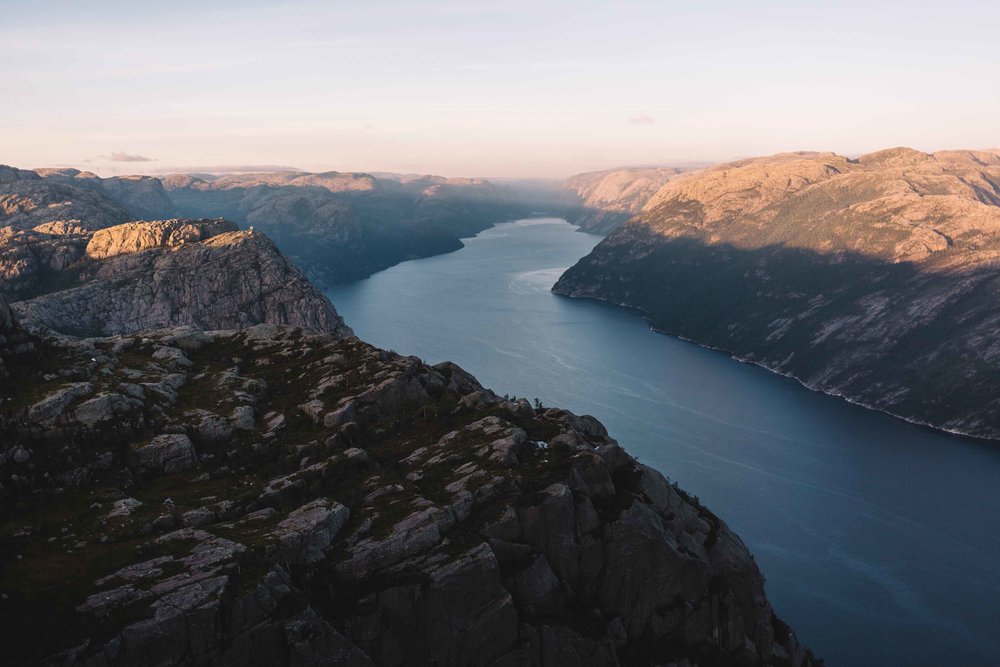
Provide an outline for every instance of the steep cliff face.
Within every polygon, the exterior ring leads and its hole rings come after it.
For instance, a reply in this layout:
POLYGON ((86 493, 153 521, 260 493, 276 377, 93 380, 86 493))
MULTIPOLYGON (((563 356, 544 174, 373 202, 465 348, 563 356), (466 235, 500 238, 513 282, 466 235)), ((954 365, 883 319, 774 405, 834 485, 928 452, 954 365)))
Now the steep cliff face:
POLYGON ((566 180, 563 187, 575 195, 576 201, 569 204, 567 219, 585 231, 600 234, 608 234, 627 220, 642 210, 650 199, 668 182, 684 171, 679 168, 623 168, 575 175, 566 180))
POLYGON ((19 230, 9 227, 0 229, 0 293, 6 294, 11 300, 26 298, 64 286, 72 273, 72 268, 82 260, 90 237, 89 233, 77 230, 75 225, 68 226, 63 223, 47 223, 30 230, 19 230))
POLYGON ((595 419, 498 398, 453 364, 431 366, 334 335, 263 325, 241 331, 205 333, 192 328, 86 341, 36 341, 38 352, 9 362, 15 382, 0 382, 0 612, 0 656, 5 664, 168 665, 176 664, 511 665, 585 665, 646 664, 807 665, 815 663, 765 600, 762 577, 742 542, 711 512, 623 451, 595 419))
POLYGON ((554 288, 557 293, 604 300, 641 309, 658 328, 716 347, 801 380, 807 386, 938 427, 989 438, 1000 438, 1000 401, 993 390, 1000 381, 1000 347, 994 334, 1000 322, 996 266, 1000 253, 1000 155, 954 150, 927 155, 910 149, 890 149, 852 160, 830 153, 798 153, 742 161, 679 177, 659 191, 646 205, 646 210, 603 241, 593 252, 564 274, 554 288))
POLYGON ((10 375, 7 369, 8 361, 12 361, 18 355, 30 354, 34 352, 34 346, 30 338, 19 325, 4 297, 0 293, 0 380, 9 381, 10 375))
POLYGON ((12 345, 7 336, 14 331, 14 319, 9 307, 2 295, 0 295, 0 380, 6 380, 9 376, 6 366, 6 358, 11 355, 12 351, 11 349, 12 345))
POLYGON ((327 299, 259 232, 238 231, 235 224, 224 220, 177 220, 123 224, 91 234, 80 259, 46 283, 53 288, 11 305, 22 321, 66 334, 82 336, 100 336, 189 324, 215 329, 239 328, 261 323, 294 324, 314 329, 335 331, 347 336, 350 332, 327 299))
POLYGON ((495 223, 517 217, 522 211, 505 191, 488 182, 474 179, 446 179, 434 177, 377 178, 369 174, 281 172, 202 178, 179 174, 162 179, 178 209, 189 216, 224 216, 265 232, 319 285, 328 286, 359 279, 403 260, 451 251, 462 247, 459 237, 473 235, 495 223))

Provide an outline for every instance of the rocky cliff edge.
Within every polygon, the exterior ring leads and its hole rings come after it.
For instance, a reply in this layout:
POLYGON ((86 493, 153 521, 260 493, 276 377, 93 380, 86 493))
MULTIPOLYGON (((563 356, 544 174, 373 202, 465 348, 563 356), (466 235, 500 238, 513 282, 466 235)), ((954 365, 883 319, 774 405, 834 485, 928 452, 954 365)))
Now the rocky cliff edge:
POLYGON ((0 251, 0 284, 10 294, 26 297, 10 306, 25 324, 75 336, 102 336, 189 324, 211 329, 236 329, 260 323, 291 324, 344 336, 352 334, 330 303, 276 248, 268 237, 253 231, 239 231, 234 223, 223 220, 179 220, 132 222, 86 233, 15 232, 0 251))
POLYGON ((0 382, 0 544, 0 653, 8 664, 163 665, 187 664, 502 665, 816 665, 767 603, 761 575, 742 542, 716 516, 653 470, 636 463, 593 418, 501 399, 451 363, 429 366, 346 337, 260 324, 244 331, 204 332, 190 327, 136 335, 75 341, 34 339, 36 353, 8 358, 11 381, 0 382))

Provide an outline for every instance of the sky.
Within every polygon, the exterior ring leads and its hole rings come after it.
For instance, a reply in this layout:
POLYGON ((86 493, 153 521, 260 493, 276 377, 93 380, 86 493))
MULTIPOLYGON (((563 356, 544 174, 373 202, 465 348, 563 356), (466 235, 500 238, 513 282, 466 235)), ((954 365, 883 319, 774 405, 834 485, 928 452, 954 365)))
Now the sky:
POLYGON ((672 2, 502 1, 466 2, 181 0, 167 2, 0 0, 0 162, 25 167, 72 165, 103 173, 147 173, 221 165, 289 166, 311 170, 418 172, 455 176, 554 177, 623 165, 677 165, 797 150, 830 150, 850 155, 902 144, 924 150, 1000 147, 1000 2, 876 2, 672 2))

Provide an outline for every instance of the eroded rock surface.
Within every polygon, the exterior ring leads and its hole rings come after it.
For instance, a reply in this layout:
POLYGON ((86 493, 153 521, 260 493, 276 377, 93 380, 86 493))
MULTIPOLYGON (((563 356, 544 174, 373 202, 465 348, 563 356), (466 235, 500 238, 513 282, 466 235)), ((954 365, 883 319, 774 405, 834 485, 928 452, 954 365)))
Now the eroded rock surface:
POLYGON ((183 245, 208 239, 223 233, 239 231, 236 224, 222 219, 206 220, 174 219, 161 221, 129 223, 97 231, 90 237, 86 249, 87 258, 98 260, 125 254, 132 254, 155 248, 175 248, 183 245))
MULTIPOLYGON (((346 337, 262 324, 244 331, 203 332, 190 328, 111 338, 31 340, 36 352, 5 358, 15 383, 0 381, 0 660, 5 664, 157 665, 202 664, 467 665, 670 664, 815 665, 767 602, 760 573, 746 548, 721 520, 658 473, 635 462, 593 418, 501 399, 451 363, 429 366, 346 337), (81 408, 96 401, 108 407, 114 419, 81 418, 81 408)), ((1 308, 0 326, 17 328, 1 308)))

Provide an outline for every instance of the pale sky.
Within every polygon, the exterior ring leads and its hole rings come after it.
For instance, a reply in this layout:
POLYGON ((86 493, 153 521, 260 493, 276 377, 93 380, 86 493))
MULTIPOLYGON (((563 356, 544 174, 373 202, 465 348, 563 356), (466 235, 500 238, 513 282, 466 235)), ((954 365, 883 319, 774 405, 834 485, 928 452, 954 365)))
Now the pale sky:
POLYGON ((714 161, 793 150, 830 150, 851 154, 902 144, 925 150, 1000 146, 1000 1, 845 2, 555 2, 510 0, 481 2, 316 2, 87 0, 67 2, 0 0, 0 162, 25 167, 76 165, 104 173, 150 173, 174 167, 252 164, 360 171, 390 171, 489 176, 558 176, 621 165, 714 161), (113 155, 149 157, 146 162, 111 160, 113 155))

